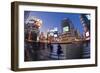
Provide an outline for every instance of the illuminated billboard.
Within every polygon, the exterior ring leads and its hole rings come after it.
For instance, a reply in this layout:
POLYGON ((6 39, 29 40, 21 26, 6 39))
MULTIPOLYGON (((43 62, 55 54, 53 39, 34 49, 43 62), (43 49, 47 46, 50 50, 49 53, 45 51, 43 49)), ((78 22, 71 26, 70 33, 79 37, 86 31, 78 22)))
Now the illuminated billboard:
POLYGON ((64 26, 66 27, 63 27, 63 32, 68 32, 69 31, 69 27, 68 26, 64 26))

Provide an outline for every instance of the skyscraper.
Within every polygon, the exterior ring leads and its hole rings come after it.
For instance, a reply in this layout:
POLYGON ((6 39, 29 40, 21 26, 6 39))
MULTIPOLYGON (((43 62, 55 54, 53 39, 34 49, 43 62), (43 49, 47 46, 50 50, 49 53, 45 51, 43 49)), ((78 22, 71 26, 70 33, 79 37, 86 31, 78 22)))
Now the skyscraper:
POLYGON ((91 16, 88 14, 81 14, 80 16, 80 20, 83 27, 85 27, 85 25, 88 29, 89 31, 90 29, 90 20, 88 16, 91 16))
POLYGON ((87 15, 90 16, 89 14, 81 14, 80 17, 81 24, 83 25, 83 31, 84 29, 83 34, 83 36, 86 41, 84 44, 83 50, 83 54, 82 57, 85 58, 90 58, 90 20, 87 16, 87 15))
POLYGON ((72 30, 73 28, 74 30, 74 26, 69 18, 64 18, 61 23, 62 31, 63 32, 67 32, 72 30))
POLYGON ((30 14, 30 11, 25 11, 24 14, 24 21, 26 21, 30 14))
POLYGON ((71 42, 75 40, 77 38, 79 38, 78 34, 78 30, 77 30, 74 28, 74 24, 72 22, 69 18, 64 18, 61 23, 61 28, 62 26, 61 30, 62 29, 61 37, 63 42, 71 42))

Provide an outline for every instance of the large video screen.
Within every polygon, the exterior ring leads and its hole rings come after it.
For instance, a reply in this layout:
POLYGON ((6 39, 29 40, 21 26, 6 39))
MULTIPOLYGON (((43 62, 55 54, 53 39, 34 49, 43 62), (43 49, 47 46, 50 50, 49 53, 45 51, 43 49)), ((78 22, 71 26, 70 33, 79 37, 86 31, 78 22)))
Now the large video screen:
POLYGON ((65 27, 63 27, 63 32, 68 32, 69 31, 69 27, 67 26, 65 27))

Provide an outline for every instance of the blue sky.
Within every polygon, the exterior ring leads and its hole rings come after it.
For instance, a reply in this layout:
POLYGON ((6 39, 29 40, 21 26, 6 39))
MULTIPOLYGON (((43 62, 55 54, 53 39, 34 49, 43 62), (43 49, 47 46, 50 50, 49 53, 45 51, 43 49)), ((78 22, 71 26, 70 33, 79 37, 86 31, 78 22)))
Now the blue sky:
MULTIPOLYGON (((80 16, 79 18, 80 14, 72 13, 68 13, 54 12, 44 12, 34 11, 30 11, 30 16, 33 16, 38 18, 42 20, 43 22, 42 27, 41 25, 40 31, 46 33, 48 29, 54 29, 52 28, 57 27, 60 33, 61 31, 61 21, 65 18, 69 18, 72 22, 76 30, 77 29, 82 35, 83 30, 82 25, 80 21, 80 16)), ((27 12, 26 10, 25 12, 27 12)))

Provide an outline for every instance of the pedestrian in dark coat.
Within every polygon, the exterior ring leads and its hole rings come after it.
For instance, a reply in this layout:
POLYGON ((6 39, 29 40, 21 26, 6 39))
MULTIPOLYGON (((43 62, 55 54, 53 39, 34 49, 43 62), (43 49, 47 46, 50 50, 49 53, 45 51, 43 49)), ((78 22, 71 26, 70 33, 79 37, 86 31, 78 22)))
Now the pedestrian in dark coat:
POLYGON ((58 60, 60 56, 63 52, 62 53, 62 49, 60 45, 60 44, 58 44, 58 48, 57 52, 58 58, 58 60))

